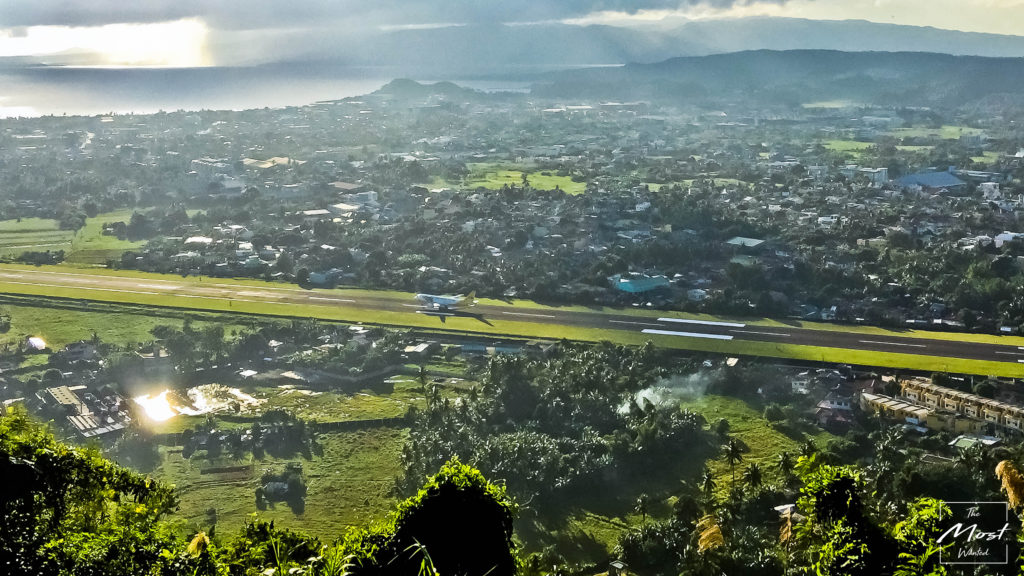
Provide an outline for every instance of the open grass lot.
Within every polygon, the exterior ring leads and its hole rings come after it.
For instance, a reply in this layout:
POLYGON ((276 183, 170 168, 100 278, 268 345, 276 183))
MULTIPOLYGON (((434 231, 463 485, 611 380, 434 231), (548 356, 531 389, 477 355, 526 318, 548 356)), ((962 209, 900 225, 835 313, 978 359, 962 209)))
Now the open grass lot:
POLYGON ((109 259, 118 257, 126 250, 139 247, 144 243, 120 240, 112 236, 103 236, 102 231, 104 222, 127 221, 131 218, 131 209, 102 214, 87 219, 84 227, 76 232, 60 229, 57 220, 36 218, 0 221, 0 256, 14 257, 26 252, 65 251, 67 265, 102 265, 109 259))
MULTIPOLYGON (((766 480, 771 481, 777 477, 773 472, 776 457, 783 451, 789 452, 795 458, 800 445, 807 440, 812 440, 819 448, 824 446, 826 442, 837 437, 816 427, 811 435, 799 434, 789 435, 775 429, 762 417, 764 406, 740 398, 708 394, 693 400, 681 402, 682 407, 701 414, 712 424, 720 418, 728 420, 730 427, 730 434, 738 439, 749 449, 743 456, 743 463, 736 465, 737 479, 742 468, 752 463, 757 463, 766 475, 766 480)), ((722 457, 708 460, 707 466, 715 474, 720 495, 726 495, 732 480, 728 464, 722 457)))
POLYGON ((927 152, 933 150, 935 146, 923 145, 896 145, 897 150, 907 152, 927 152))
POLYGON ((299 388, 290 387, 242 386, 240 390, 266 402, 260 406, 263 410, 284 409, 307 421, 326 422, 402 417, 411 406, 422 406, 424 400, 423 393, 412 376, 396 376, 388 379, 382 386, 361 390, 352 394, 334 391, 313 392, 299 388))
POLYGON ((927 138, 956 139, 962 136, 968 136, 981 134, 984 130, 962 126, 944 125, 939 128, 917 127, 898 128, 890 132, 891 135, 900 138, 927 138))
POLYGON ((135 242, 119 239, 113 236, 107 236, 102 234, 104 223, 122 221, 127 222, 131 219, 132 209, 96 215, 96 217, 87 219, 84 227, 76 233, 71 243, 70 253, 64 263, 71 265, 103 265, 107 260, 119 258, 124 251, 141 247, 145 242, 141 241, 135 242))
MULTIPOLYGON (((150 329, 162 324, 180 327, 184 321, 185 314, 165 315, 127 311, 120 307, 96 303, 93 310, 81 307, 48 307, 37 304, 2 301, 0 307, 11 314, 11 328, 6 334, 0 334, 0 346, 7 344, 19 345, 26 336, 40 336, 54 351, 69 343, 91 338, 95 332, 103 342, 121 344, 141 343, 153 340, 150 329)), ((243 328, 242 318, 223 318, 218 315, 197 313, 187 315, 194 318, 194 324, 198 327, 215 322, 224 326, 226 333, 243 328)))
POLYGON ((551 190, 557 187, 570 194, 579 194, 585 191, 586 184, 582 182, 575 182, 570 177, 557 175, 554 171, 525 171, 517 167, 491 163, 470 163, 466 166, 471 172, 465 180, 464 187, 471 189, 479 187, 494 190, 500 189, 506 185, 522 186, 522 177, 525 172, 531 186, 537 189, 551 190))
POLYGON ((830 151, 848 154, 855 157, 860 155, 860 153, 875 146, 873 142, 864 142, 849 140, 829 140, 824 142, 824 146, 830 151))
POLYGON ((998 152, 992 151, 984 151, 981 156, 975 156, 970 159, 974 162, 983 163, 989 164, 993 163, 998 161, 1002 155, 998 152))
POLYGON ((202 459, 186 460, 175 450, 162 449, 163 463, 150 475, 175 485, 179 490, 181 509, 176 515, 188 529, 209 529, 208 508, 216 509, 218 533, 228 534, 237 531, 251 514, 256 513, 281 527, 299 529, 330 542, 353 526, 362 526, 384 517, 397 501, 391 494, 394 479, 401 474, 400 455, 407 431, 388 428, 376 428, 352 432, 322 434, 319 439, 324 454, 305 461, 300 457, 288 460, 266 459, 217 462, 224 466, 252 466, 251 471, 210 474, 199 473, 209 464, 202 459), (305 510, 297 515, 284 502, 264 511, 257 511, 254 494, 264 468, 280 472, 287 462, 301 462, 308 489, 305 510))
POLYGON ((17 256, 26 251, 69 250, 74 234, 70 231, 59 229, 57 220, 36 218, 24 218, 26 219, 0 221, 0 256, 17 256))

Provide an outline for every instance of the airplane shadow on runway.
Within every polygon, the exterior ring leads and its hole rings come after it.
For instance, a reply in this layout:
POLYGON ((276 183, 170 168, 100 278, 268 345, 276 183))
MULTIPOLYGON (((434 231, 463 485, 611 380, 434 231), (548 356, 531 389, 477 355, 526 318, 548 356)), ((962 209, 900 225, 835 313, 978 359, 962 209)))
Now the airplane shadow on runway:
POLYGON ((466 311, 454 310, 443 312, 421 310, 416 312, 426 315, 438 317, 442 323, 445 323, 448 317, 459 317, 472 318, 489 326, 493 326, 493 324, 485 318, 483 314, 467 312, 466 311))

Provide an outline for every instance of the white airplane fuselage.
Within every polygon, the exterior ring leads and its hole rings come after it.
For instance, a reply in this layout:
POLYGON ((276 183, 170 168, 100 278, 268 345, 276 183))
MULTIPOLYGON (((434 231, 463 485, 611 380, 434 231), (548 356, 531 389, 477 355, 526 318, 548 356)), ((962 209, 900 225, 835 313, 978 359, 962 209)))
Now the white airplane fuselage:
MULTIPOLYGON (((435 310, 452 310, 464 300, 467 296, 457 295, 437 295, 420 293, 415 295, 416 300, 422 303, 425 308, 435 310)), ((470 296, 472 302, 472 293, 470 296)))

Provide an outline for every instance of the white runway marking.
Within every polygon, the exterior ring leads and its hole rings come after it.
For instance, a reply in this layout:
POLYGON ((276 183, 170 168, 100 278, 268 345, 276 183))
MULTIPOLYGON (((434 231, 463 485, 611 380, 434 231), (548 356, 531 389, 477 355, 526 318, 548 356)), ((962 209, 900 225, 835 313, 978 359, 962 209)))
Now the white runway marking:
POLYGON ((1024 354, 1024 352, 1013 352, 995 351, 995 354, 1020 356, 1024 354))
POLYGON ((335 302, 354 303, 357 301, 350 299, 333 298, 325 297, 310 296, 309 299, 311 300, 326 301, 335 302))
POLYGON ((746 326, 746 324, 740 323, 694 320, 688 319, 666 318, 658 318, 658 322, 668 322, 699 325, 716 326, 742 328, 746 326))
POLYGON ((896 346, 911 347, 925 348, 927 345, 917 344, 901 343, 893 342, 877 341, 861 340, 858 342, 863 343, 876 344, 896 346))
POLYGON ((623 321, 617 320, 611 320, 608 322, 612 323, 628 325, 650 326, 654 326, 663 327, 664 324, 648 322, 623 321))
POLYGON ((529 317, 550 318, 555 318, 555 315, 550 315, 530 313, 513 312, 509 312, 505 311, 507 312, 502 312, 502 314, 519 316, 529 317))
POLYGON ((242 291, 237 293, 238 296, 252 297, 261 298, 271 298, 278 299, 282 297, 278 295, 269 295, 262 292, 246 291, 242 291))
POLYGON ((734 336, 726 335, 708 334, 698 333, 682 332, 662 330, 652 329, 644 329, 641 333, 675 336, 701 338, 723 340, 732 340, 734 336))
MULTIPOLYGON (((161 295, 161 293, 155 292, 106 288, 86 287, 77 287, 79 290, 102 291, 124 293, 150 295, 161 295)), ((11 284, 33 286, 72 289, 77 288, 64 285, 45 284, 36 282, 7 282, 11 284)))
POLYGON ((791 334, 783 333, 762 332, 758 331, 742 330, 730 330, 730 332, 737 333, 751 334, 768 336, 779 337, 791 337, 791 334))

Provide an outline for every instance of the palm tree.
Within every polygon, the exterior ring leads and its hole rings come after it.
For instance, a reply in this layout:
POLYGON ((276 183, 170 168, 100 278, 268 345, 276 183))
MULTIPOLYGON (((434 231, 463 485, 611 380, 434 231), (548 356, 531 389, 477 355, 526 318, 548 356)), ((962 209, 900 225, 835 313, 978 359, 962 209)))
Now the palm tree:
POLYGON ((789 477, 792 473, 793 463, 791 455, 788 452, 784 451, 779 454, 776 461, 775 468, 782 478, 785 479, 789 477))
POLYGON ((750 464, 744 472, 743 475, 743 480, 745 484, 755 491, 761 487, 763 478, 760 466, 756 462, 750 464))
POLYGON ((700 486, 701 491, 705 498, 709 500, 711 499, 717 487, 717 483, 711 471, 705 468, 702 475, 700 486))
POLYGON ((734 468, 736 464, 743 461, 742 451, 739 445, 734 438, 730 438, 728 444, 725 445, 725 449, 724 458, 728 461, 730 468, 733 484, 735 481, 735 477, 734 468))
POLYGON ((701 518, 698 522, 696 526, 699 535, 698 540, 698 549, 701 554, 724 545, 724 538, 720 526, 714 516, 709 514, 701 518))
POLYGON ((418 371, 417 375, 419 384, 422 391, 426 392, 427 385, 428 381, 428 376, 427 371, 425 365, 421 364, 418 367, 418 371))
POLYGON ((1017 510, 1024 506, 1024 477, 1010 460, 1003 460, 997 466, 995 470, 997 478, 1000 480, 1002 490, 1006 495, 1008 503, 1012 509, 1017 510))
POLYGON ((816 446, 813 441, 809 439, 801 445, 800 450, 800 456, 809 457, 814 454, 818 451, 816 446))
POLYGON ((634 510, 636 512, 642 514, 642 522, 646 522, 646 517, 648 512, 649 502, 649 495, 643 493, 638 496, 634 510))

